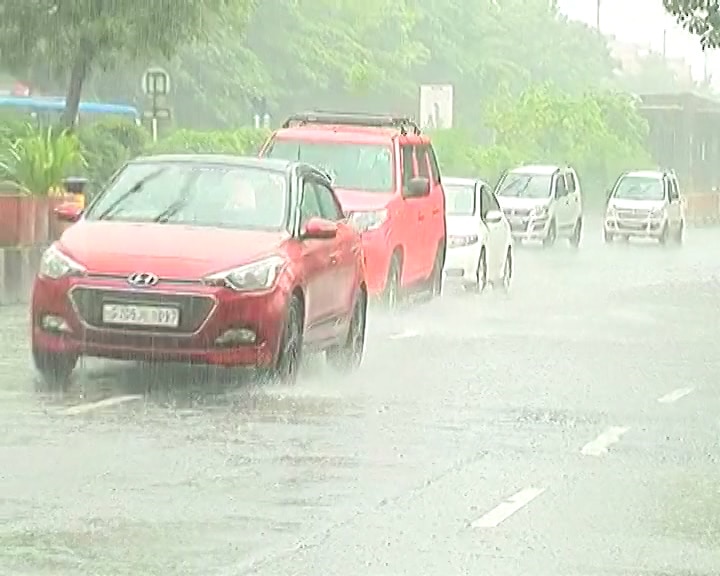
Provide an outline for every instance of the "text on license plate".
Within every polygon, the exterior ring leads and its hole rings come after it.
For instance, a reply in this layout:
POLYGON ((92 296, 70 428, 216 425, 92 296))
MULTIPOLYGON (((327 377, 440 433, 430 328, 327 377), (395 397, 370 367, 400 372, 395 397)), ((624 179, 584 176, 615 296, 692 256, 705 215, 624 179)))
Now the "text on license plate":
POLYGON ((102 310, 102 317, 103 323, 108 324, 163 327, 168 327, 175 328, 179 326, 180 317, 178 309, 173 307, 162 307, 138 305, 112 304, 104 304, 102 310))

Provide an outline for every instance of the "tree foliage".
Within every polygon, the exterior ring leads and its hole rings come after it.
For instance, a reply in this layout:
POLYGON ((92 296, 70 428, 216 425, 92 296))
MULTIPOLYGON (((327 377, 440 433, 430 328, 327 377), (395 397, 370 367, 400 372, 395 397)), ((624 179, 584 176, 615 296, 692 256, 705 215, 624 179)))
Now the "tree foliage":
POLYGON ((89 73, 96 66, 110 67, 120 55, 136 59, 157 53, 172 56, 177 47, 201 38, 211 15, 221 10, 226 14, 245 6, 250 0, 154 0, 150 2, 135 2, 131 0, 74 0, 70 2, 55 0, 0 0, 0 55, 5 63, 16 70, 22 70, 39 61, 47 62, 52 70, 67 76, 67 106, 63 122, 69 127, 74 123, 83 85, 89 73))
POLYGON ((700 43, 704 49, 720 47, 720 0, 663 0, 663 5, 668 12, 677 18, 678 22, 691 33, 700 37, 700 43))

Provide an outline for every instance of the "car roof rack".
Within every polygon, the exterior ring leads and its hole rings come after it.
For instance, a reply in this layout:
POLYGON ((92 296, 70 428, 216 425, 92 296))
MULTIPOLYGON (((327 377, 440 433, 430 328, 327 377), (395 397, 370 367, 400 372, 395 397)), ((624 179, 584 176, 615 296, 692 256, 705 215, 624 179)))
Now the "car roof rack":
POLYGON ((416 135, 421 134, 421 129, 412 118, 405 116, 381 115, 325 111, 308 112, 293 114, 283 123, 282 128, 288 128, 294 125, 299 126, 311 124, 320 125, 338 125, 383 128, 396 128, 404 135, 411 132, 416 135))

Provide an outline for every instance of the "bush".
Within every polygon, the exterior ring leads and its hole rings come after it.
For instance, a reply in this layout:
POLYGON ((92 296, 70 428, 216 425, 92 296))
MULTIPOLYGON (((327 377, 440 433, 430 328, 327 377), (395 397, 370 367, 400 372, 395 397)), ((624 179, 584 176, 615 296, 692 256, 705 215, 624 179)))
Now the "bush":
POLYGON ((148 153, 211 153, 256 156, 269 134, 266 130, 250 128, 244 128, 232 131, 215 131, 205 132, 189 130, 178 130, 148 148, 148 153))

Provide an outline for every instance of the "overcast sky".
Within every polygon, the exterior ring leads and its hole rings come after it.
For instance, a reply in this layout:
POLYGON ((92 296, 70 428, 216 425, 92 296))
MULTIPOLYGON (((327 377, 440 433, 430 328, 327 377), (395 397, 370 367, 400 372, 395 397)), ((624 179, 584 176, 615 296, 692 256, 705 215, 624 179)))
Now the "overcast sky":
MULTIPOLYGON (((641 44, 662 53, 663 37, 663 30, 667 30, 666 47, 668 57, 685 57, 692 67, 694 79, 703 80, 704 57, 697 38, 684 31, 664 10, 661 0, 600 0, 600 12, 601 30, 605 33, 615 35, 619 40, 641 44)), ((596 21, 597 0, 558 0, 558 4, 563 12, 571 18, 580 20, 594 26, 596 21)), ((720 82, 720 58, 716 50, 708 54, 708 68, 716 85, 720 82)))

